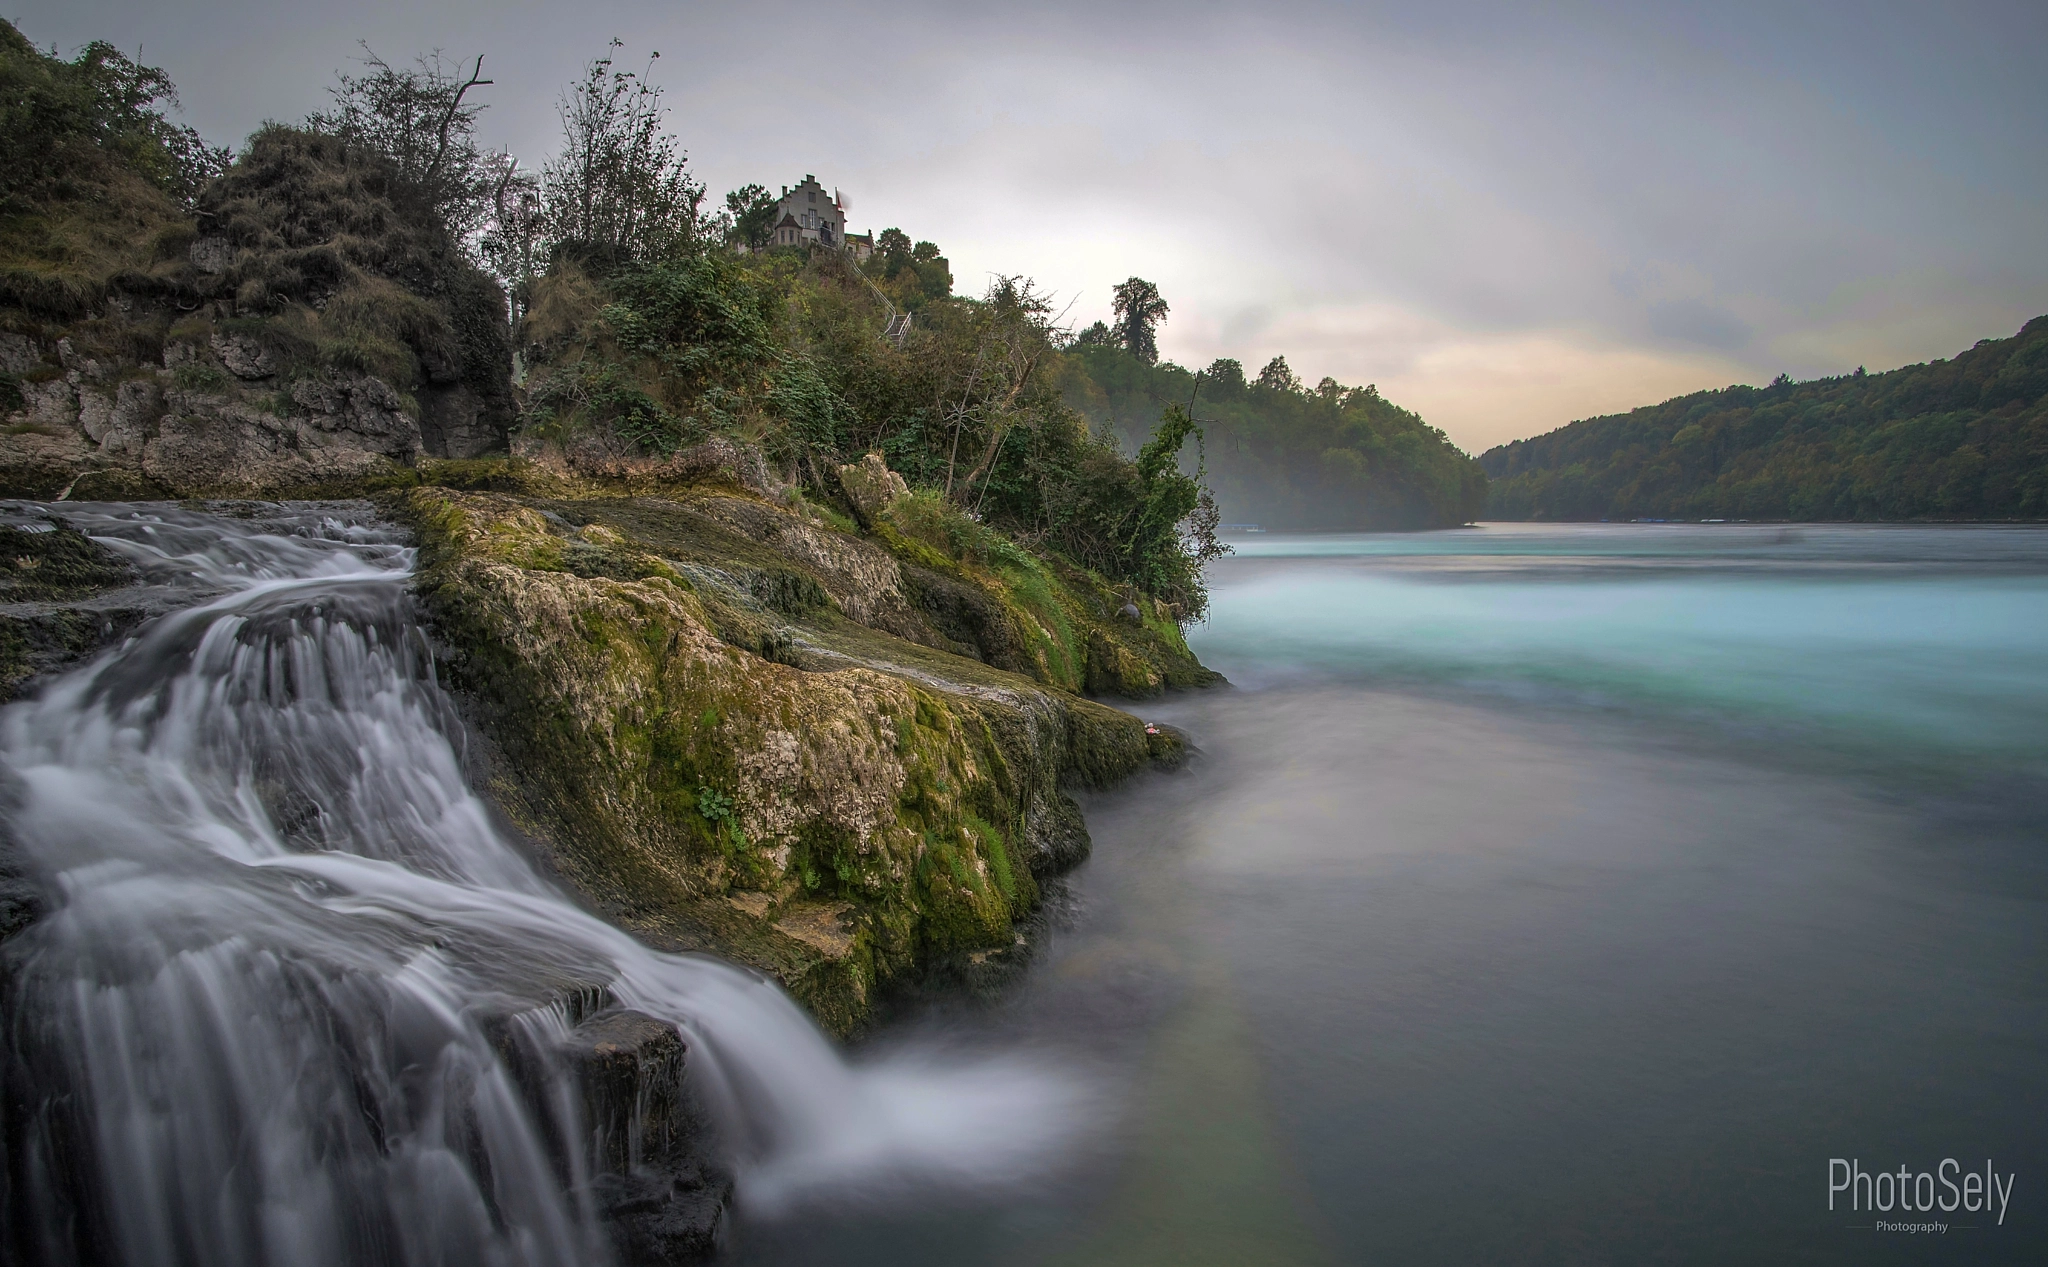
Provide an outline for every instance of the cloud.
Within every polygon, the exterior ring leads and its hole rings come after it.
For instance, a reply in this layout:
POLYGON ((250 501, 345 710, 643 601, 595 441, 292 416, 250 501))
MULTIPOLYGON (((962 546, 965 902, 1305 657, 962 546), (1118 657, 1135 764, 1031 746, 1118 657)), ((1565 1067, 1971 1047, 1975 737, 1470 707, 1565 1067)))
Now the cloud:
POLYGON ((1651 304, 1648 309, 1648 326, 1652 332, 1666 339, 1726 351, 1740 350, 1750 342, 1753 332, 1750 324, 1721 306, 1700 299, 1682 299, 1651 304))
POLYGON ((251 0, 29 0, 23 30, 69 48, 105 36, 173 72, 195 123, 219 139, 320 106, 330 74, 363 36, 394 60, 429 47, 484 54, 495 79, 483 133, 536 164, 554 142, 557 92, 616 33, 633 61, 656 47, 676 128, 715 195, 750 180, 778 186, 811 171, 854 196, 860 227, 899 226, 946 249, 963 290, 979 290, 991 273, 1028 274, 1073 300, 1078 323, 1108 316, 1109 286, 1135 273, 1159 283, 1173 308, 1161 350, 1189 364, 1228 354, 1254 366, 1281 352, 1303 377, 1374 383, 1471 446, 1699 387, 1945 356, 2048 310, 2048 256, 2038 245, 2048 166, 2028 160, 2048 130, 2048 82, 2034 56, 2048 41, 2048 8, 2002 0, 1962 0, 1935 9, 1891 0, 1823 0, 1804 6, 1574 0, 1537 10, 1500 0, 1259 6, 907 3, 864 10, 792 0, 770 23, 746 8, 607 0, 566 8, 530 0, 283 6, 251 0))

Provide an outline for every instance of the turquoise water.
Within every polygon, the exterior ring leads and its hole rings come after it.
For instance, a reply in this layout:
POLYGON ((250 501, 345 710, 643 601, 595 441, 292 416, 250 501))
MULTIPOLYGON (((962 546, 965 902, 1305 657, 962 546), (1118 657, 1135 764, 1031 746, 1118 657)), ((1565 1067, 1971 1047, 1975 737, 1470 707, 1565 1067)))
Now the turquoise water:
POLYGON ((1206 660, 1249 682, 1269 683, 1300 669, 1511 693, 1539 689, 1586 705, 1631 712, 1647 723, 1790 728, 1812 743, 1870 751, 1900 747, 1918 756, 2030 761, 2048 756, 2048 532, 2026 528, 1802 528, 1491 525, 1434 534, 1249 538, 1218 570, 1214 616, 1194 639, 1206 660))
POLYGON ((1059 886, 1019 979, 993 994, 928 1001, 870 1043, 872 1051, 1017 1052, 1093 1091, 1099 1119, 1050 1166, 983 1189, 867 1190, 784 1219, 744 1222, 737 1255, 758 1263, 1068 1265, 1869 1262, 2038 1263, 2048 1255, 2048 590, 2048 533, 2029 529, 1587 525, 1502 526, 1403 536, 1246 537, 1212 572, 1213 612, 1190 641, 1234 685, 1139 705, 1146 716, 1181 726, 1200 751, 1190 767, 1087 802, 1094 857, 1059 886), (1931 1210, 1941 1233, 1880 1234, 1872 1211, 1828 1208, 1830 1159, 1921 1174, 1949 1159, 2013 1177, 2004 1218, 1931 1210))

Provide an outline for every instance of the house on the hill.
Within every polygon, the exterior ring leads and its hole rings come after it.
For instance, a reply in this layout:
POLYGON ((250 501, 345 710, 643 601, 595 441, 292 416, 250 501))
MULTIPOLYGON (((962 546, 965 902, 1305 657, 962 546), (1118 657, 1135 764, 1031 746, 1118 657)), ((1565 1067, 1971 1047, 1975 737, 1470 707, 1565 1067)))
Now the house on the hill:
POLYGON ((867 259, 874 251, 874 234, 850 234, 845 230, 848 201, 835 190, 829 194, 813 175, 807 174, 795 188, 785 187, 777 204, 769 246, 795 246, 813 244, 845 252, 858 262, 867 259))

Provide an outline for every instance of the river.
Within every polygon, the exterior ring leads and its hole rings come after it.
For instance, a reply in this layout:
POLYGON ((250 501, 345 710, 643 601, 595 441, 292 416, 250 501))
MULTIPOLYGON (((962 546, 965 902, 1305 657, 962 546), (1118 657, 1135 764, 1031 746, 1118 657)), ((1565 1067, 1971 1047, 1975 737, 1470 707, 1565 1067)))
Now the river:
MULTIPOLYGON (((1214 570, 1214 611, 1192 640, 1235 685, 1145 705, 1199 747, 1189 766, 1089 800, 1094 858, 1060 883, 1008 981, 899 1001, 887 1025, 842 1053, 768 982, 705 957, 655 954, 573 905, 540 874, 467 785, 462 729, 405 592, 413 553, 361 503, 200 510, 170 506, 63 506, 61 517, 125 557, 174 613, 0 713, 0 827, 41 890, 45 915, 1 947, 7 1026, 0 1258, 46 1264, 595 1264, 610 1257, 561 1043, 577 997, 639 1010, 682 1031, 696 1084, 738 1172, 733 1264, 1212 1264, 2043 1261, 2048 1047, 2048 532, 2013 528, 1510 527, 1403 536, 1249 537, 1214 570), (1997 1209, 1941 1210, 1947 1188, 1989 1171, 1997 1209)), ((11 502, 0 520, 40 532, 57 510, 11 502)))
POLYGON ((909 1052, 1019 1052, 1089 1091, 1093 1112, 1054 1158, 981 1184, 881 1194, 865 1187, 744 1222, 741 1262, 825 1264, 2043 1262, 2048 1253, 2048 568, 2048 531, 2004 527, 1491 525, 1415 536, 1244 537, 1212 573, 1214 609, 1191 641, 1233 688, 1170 698, 1143 711, 1183 728, 1202 752, 1190 768, 1089 802, 1095 856, 1059 892, 1023 978, 989 999, 926 1002, 866 1046, 863 1059, 904 1060, 909 1052), (2005 1208, 1943 1210, 1952 1183, 1989 1167, 2005 1208), (1901 1170, 1921 1213, 1874 1184, 1853 1211, 1851 1175, 1901 1170))

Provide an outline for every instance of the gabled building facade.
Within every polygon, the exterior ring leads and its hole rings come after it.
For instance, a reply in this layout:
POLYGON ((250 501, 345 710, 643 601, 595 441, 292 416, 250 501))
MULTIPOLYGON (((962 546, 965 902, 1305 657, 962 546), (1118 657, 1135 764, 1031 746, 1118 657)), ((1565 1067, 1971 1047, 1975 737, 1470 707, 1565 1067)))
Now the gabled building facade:
POLYGON ((810 244, 845 252, 858 262, 873 254, 874 234, 848 234, 846 230, 846 200, 836 190, 829 193, 814 175, 807 174, 796 187, 785 187, 777 205, 769 246, 798 246, 810 244))

